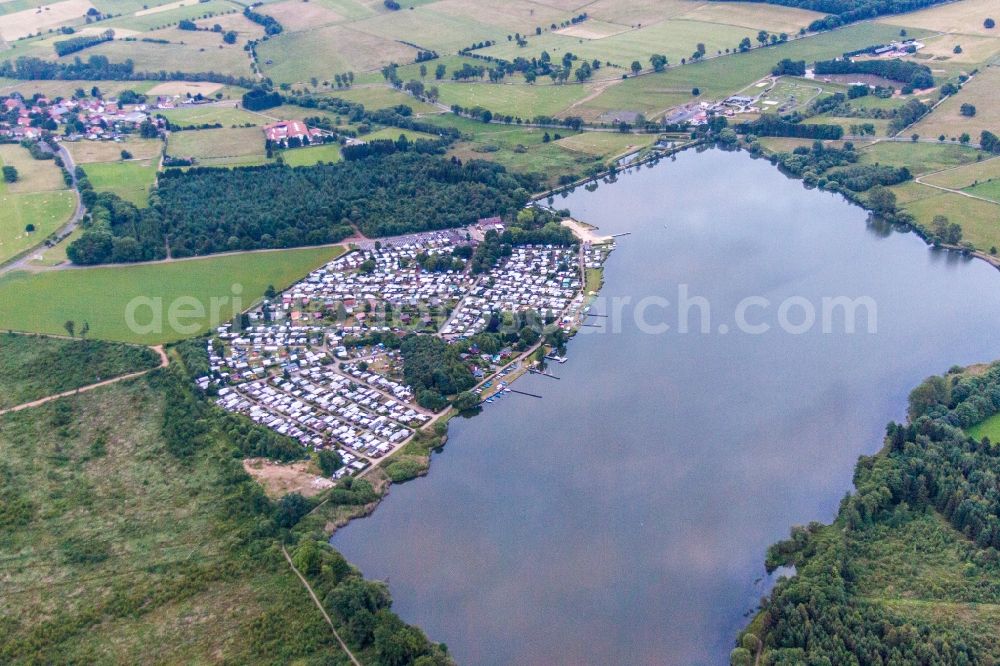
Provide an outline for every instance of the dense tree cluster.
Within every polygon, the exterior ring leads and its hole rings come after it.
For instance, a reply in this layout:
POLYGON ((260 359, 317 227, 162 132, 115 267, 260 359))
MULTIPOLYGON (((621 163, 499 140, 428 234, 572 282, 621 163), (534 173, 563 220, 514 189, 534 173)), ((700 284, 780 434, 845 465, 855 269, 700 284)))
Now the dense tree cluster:
POLYGON ((829 180, 837 183, 841 186, 855 192, 861 192, 869 190, 877 185, 888 186, 899 184, 911 179, 912 175, 908 168, 876 164, 874 165, 857 165, 842 169, 833 171, 827 174, 829 180))
POLYGON ((985 151, 993 153, 1000 153, 1000 137, 987 130, 981 131, 980 144, 981 148, 985 151))
POLYGON ((472 373, 460 356, 458 348, 448 344, 436 336, 422 335, 414 335, 406 338, 401 343, 400 350, 403 356, 404 380, 414 391, 420 405, 437 411, 447 404, 446 397, 472 388, 476 384, 472 373))
POLYGON ((764 114, 757 120, 752 122, 740 124, 735 127, 740 133, 758 136, 775 137, 789 137, 826 140, 837 140, 843 137, 843 129, 839 125, 821 124, 810 124, 790 122, 772 114, 764 114))
POLYGON ((200 72, 159 70, 154 72, 136 71, 132 60, 128 59, 120 63, 113 63, 106 56, 92 55, 85 61, 76 56, 71 62, 50 61, 35 57, 20 56, 14 60, 3 60, 0 64, 0 77, 24 80, 82 80, 86 81, 101 80, 148 80, 207 81, 251 88, 260 82, 254 79, 211 71, 200 72))
POLYGON ((275 165, 228 170, 205 168, 164 172, 148 207, 141 209, 111 193, 95 193, 81 170, 81 192, 91 215, 84 225, 84 233, 67 248, 70 259, 77 264, 113 263, 163 259, 168 240, 172 257, 210 254, 223 251, 294 247, 338 242, 353 233, 352 224, 371 237, 468 225, 485 216, 511 216, 522 207, 537 184, 533 178, 508 173, 502 166, 482 161, 461 162, 410 151, 356 158, 339 163, 293 168, 275 165))
POLYGON ((76 37, 66 40, 55 41, 53 45, 58 56, 64 56, 104 42, 113 40, 115 35, 114 30, 109 29, 101 33, 94 35, 76 37))
POLYGON ((254 11, 253 6, 249 6, 245 8, 243 13, 245 17, 263 27, 266 35, 271 36, 279 34, 283 31, 283 27, 274 17, 254 11))
POLYGON ((478 161, 466 163, 408 152, 325 165, 291 168, 276 166, 253 167, 230 170, 194 169, 187 172, 168 172, 162 176, 154 205, 168 222, 171 249, 175 256, 212 253, 228 249, 249 249, 319 244, 339 241, 351 233, 350 224, 356 225, 368 236, 381 236, 466 225, 492 215, 508 216, 525 204, 532 181, 509 173, 499 165, 478 161))
POLYGON ((89 219, 84 221, 82 235, 68 246, 67 255, 73 263, 84 265, 107 263, 122 263, 160 259, 166 257, 165 248, 164 228, 159 211, 155 208, 139 209, 133 204, 112 193, 95 193, 85 177, 78 180, 81 190, 82 198, 90 213, 89 219))
POLYGON ((916 89, 922 89, 934 87, 934 80, 930 68, 920 63, 895 59, 889 60, 885 59, 865 60, 836 59, 815 62, 815 73, 819 75, 842 74, 861 74, 872 75, 899 82, 916 89))
POLYGON ((242 104, 245 109, 252 111, 259 111, 279 106, 284 102, 281 94, 273 91, 266 90, 257 87, 243 94, 242 99, 242 104))
MULTIPOLYGON (((950 582, 922 591, 929 605, 938 600, 998 603, 1000 596, 999 586, 961 582, 968 579, 994 580, 1000 564, 1000 496, 997 492, 1000 464, 994 443, 972 439, 962 430, 1000 411, 1000 364, 978 374, 957 372, 927 380, 911 393, 908 425, 889 424, 883 453, 860 459, 855 472, 856 491, 843 500, 834 526, 813 525, 793 530, 792 538, 774 546, 768 553, 768 569, 795 564, 797 576, 780 580, 732 658, 737 664, 751 648, 764 647, 763 664, 956 664, 995 663, 997 645, 968 622, 945 622, 935 613, 918 614, 866 599, 860 589, 871 567, 880 565, 868 555, 887 539, 910 543, 914 538, 952 539, 962 559, 961 570, 944 572, 950 582), (955 532, 930 534, 939 529, 935 516, 945 519, 955 532)), ((931 541, 913 546, 914 558, 934 549, 931 541)), ((905 578, 907 572, 891 572, 905 578)))
POLYGON ((776 76, 788 75, 793 76, 804 76, 806 71, 806 63, 804 60, 796 61, 786 58, 777 63, 772 69, 772 74, 776 76))

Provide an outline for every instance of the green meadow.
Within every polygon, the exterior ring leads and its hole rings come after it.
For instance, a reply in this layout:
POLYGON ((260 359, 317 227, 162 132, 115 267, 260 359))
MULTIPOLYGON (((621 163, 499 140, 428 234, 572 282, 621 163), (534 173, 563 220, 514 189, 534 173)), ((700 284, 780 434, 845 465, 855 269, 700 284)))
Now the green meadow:
POLYGON ((282 289, 344 252, 340 246, 227 255, 142 265, 56 270, 31 274, 20 272, 0 277, 0 329, 65 335, 64 323, 71 320, 79 326, 89 323, 91 338, 146 344, 171 342, 204 332, 211 326, 223 323, 261 298, 269 285, 282 289), (171 308, 182 327, 171 327, 171 308), (130 314, 137 327, 130 327, 127 318, 130 314), (219 304, 213 311, 213 298, 219 304))
POLYGON ((95 163, 87 164, 82 167, 95 190, 99 192, 104 191, 111 192, 138 206, 143 207, 147 205, 150 188, 155 181, 157 172, 157 161, 151 160, 131 160, 126 161, 95 163))

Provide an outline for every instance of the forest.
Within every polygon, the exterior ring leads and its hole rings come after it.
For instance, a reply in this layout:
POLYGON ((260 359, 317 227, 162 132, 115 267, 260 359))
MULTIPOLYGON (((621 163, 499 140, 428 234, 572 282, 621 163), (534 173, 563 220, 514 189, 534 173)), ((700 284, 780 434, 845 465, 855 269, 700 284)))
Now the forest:
POLYGON ((1000 649, 995 632, 981 629, 995 624, 988 605, 1000 603, 1000 496, 997 492, 1000 464, 997 445, 986 438, 977 441, 964 430, 1000 411, 1000 363, 987 368, 953 369, 945 376, 930 377, 910 394, 908 424, 889 423, 882 453, 860 459, 854 474, 855 491, 844 498, 834 524, 793 528, 791 538, 770 548, 766 565, 771 572, 779 566, 796 566, 797 576, 781 578, 733 652, 732 664, 750 664, 757 649, 763 649, 762 664, 959 664, 996 663, 1000 649), (905 542, 907 565, 895 562, 905 542))
POLYGON ((68 257, 76 264, 141 261, 164 258, 168 238, 172 257, 204 255, 224 251, 290 247, 336 243, 354 233, 353 226, 369 237, 463 226, 489 216, 511 217, 528 200, 528 192, 538 188, 533 178, 507 172, 502 166, 482 161, 461 162, 410 151, 293 169, 279 164, 231 169, 195 168, 186 172, 167 170, 162 176, 148 208, 140 209, 110 193, 95 194, 84 181, 80 187, 91 215, 82 235, 68 249, 68 257))
POLYGON ((472 373, 460 356, 458 348, 448 344, 436 336, 414 335, 404 339, 400 347, 404 362, 404 381, 415 390, 419 405, 437 411, 447 405, 446 396, 470 389, 476 384, 472 373))
POLYGON ((908 61, 898 60, 872 60, 854 61, 847 59, 820 61, 815 62, 815 71, 816 75, 839 74, 865 74, 878 76, 894 81, 900 82, 913 89, 926 89, 934 86, 934 80, 930 68, 925 65, 908 61))
POLYGON ((843 129, 839 125, 825 124, 806 124, 790 122, 772 114, 764 114, 757 120, 736 125, 736 130, 741 133, 767 137, 788 137, 824 140, 839 140, 843 135, 843 129))

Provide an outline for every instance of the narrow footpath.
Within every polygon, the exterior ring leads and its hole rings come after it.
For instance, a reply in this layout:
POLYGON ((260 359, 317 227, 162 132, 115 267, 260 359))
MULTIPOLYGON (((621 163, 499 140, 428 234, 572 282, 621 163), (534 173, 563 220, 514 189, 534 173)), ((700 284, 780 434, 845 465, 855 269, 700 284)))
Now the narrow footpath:
POLYGON ((358 659, 352 653, 337 631, 330 617, 320 602, 311 586, 307 580, 295 566, 284 545, 282 545, 281 550, 286 560, 293 571, 298 577, 308 592, 313 601, 322 614, 327 624, 329 625, 334 636, 351 661, 356 666, 362 666, 358 659))
POLYGON ((44 397, 33 401, 5 409, 0 410, 0 416, 10 413, 16 412, 42 405, 52 401, 71 396, 98 388, 145 375, 155 369, 166 368, 169 364, 169 358, 161 345, 150 347, 159 354, 161 361, 160 365, 156 368, 130 373, 96 383, 44 397))

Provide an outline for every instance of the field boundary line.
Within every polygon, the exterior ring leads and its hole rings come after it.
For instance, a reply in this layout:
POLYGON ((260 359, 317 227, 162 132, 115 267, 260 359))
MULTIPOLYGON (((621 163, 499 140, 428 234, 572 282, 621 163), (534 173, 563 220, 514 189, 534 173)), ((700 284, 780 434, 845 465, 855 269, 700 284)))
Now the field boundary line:
POLYGON ((327 624, 329 625, 334 636, 351 661, 356 666, 362 666, 358 659, 354 655, 340 636, 327 612, 320 602, 311 586, 307 580, 295 566, 284 545, 282 543, 281 550, 290 567, 300 580, 308 592, 313 601, 322 614, 327 624))

